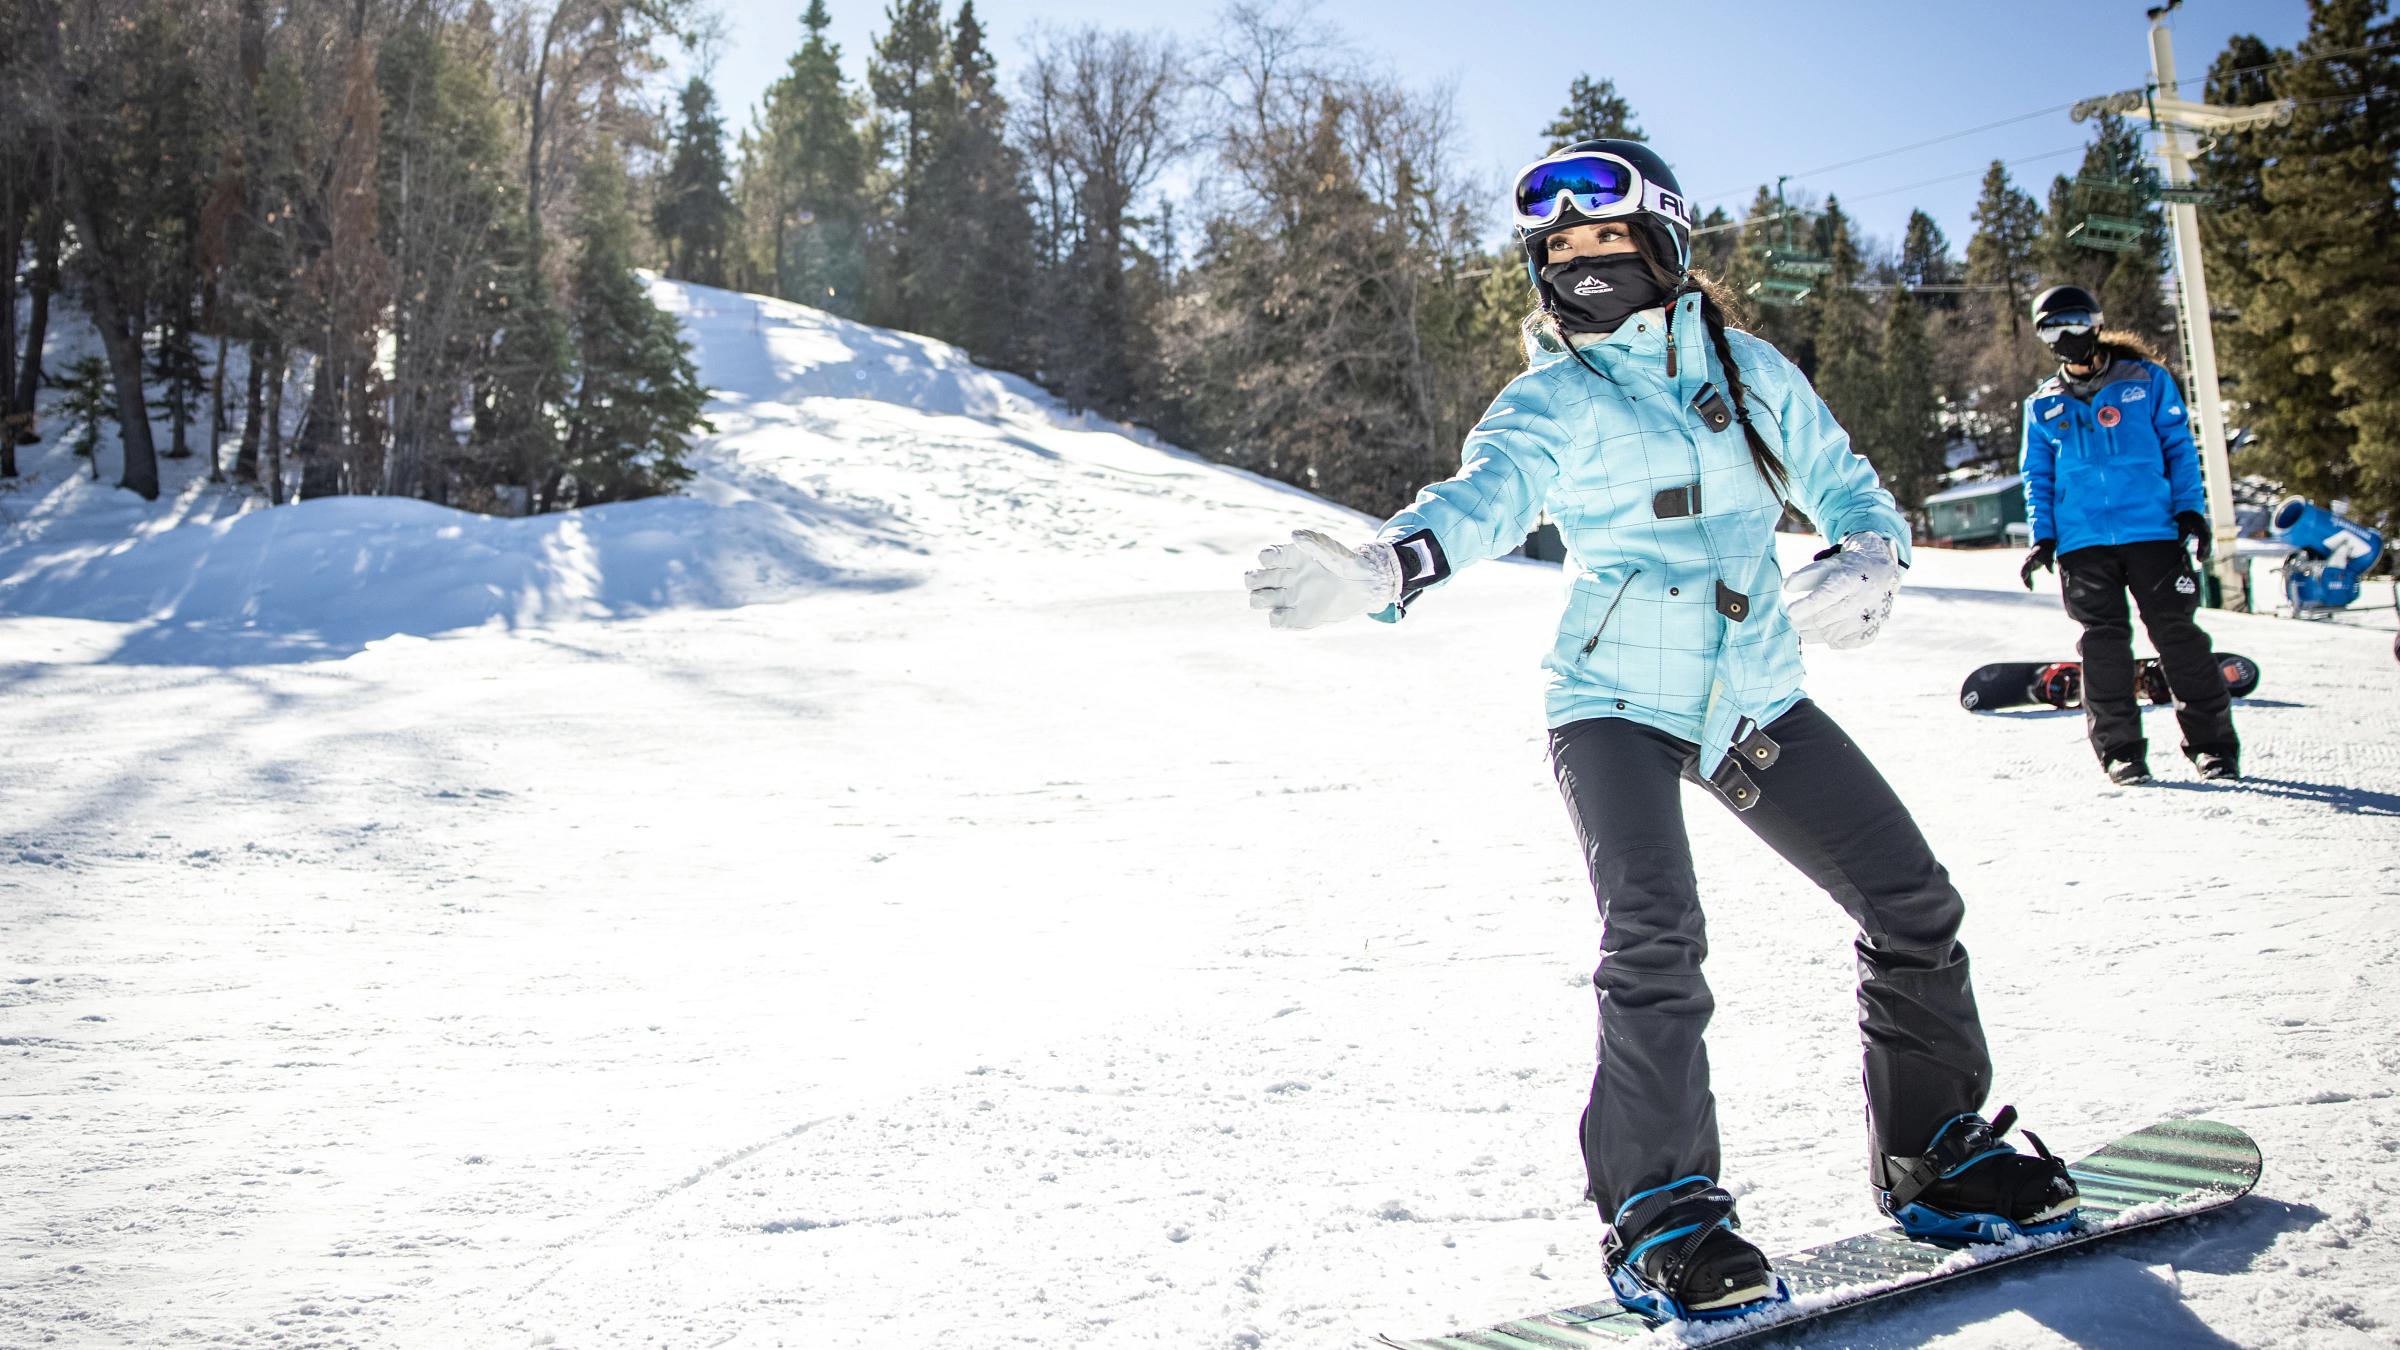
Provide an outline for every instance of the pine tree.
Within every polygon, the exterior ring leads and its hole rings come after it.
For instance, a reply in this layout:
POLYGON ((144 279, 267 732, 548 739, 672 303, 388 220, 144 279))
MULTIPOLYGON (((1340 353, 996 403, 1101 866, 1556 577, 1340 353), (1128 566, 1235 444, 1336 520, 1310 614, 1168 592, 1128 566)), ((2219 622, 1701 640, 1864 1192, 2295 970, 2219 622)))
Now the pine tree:
POLYGON ((868 69, 868 84, 877 111, 876 140, 892 186, 878 227, 879 245, 875 250, 875 284, 870 311, 881 324, 914 330, 922 326, 921 271, 931 212, 940 208, 924 198, 928 164, 956 109, 955 92, 945 69, 948 44, 942 29, 940 0, 888 0, 886 32, 878 39, 868 69))
POLYGON ((701 412, 707 400, 676 319, 655 307, 635 269, 635 234, 623 164, 613 145, 601 142, 579 175, 571 324, 575 351, 574 387, 565 410, 565 437, 558 466, 540 488, 537 505, 544 508, 595 504, 663 493, 692 475, 683 460, 692 430, 709 428, 701 412))
POLYGON ((2391 259, 2400 256, 2400 203, 2395 200, 2393 165, 2400 154, 2400 113, 2389 92, 2400 83, 2400 60, 2390 43, 2399 34, 2378 0, 2312 0, 2310 29, 2291 66, 2269 73, 2273 89, 2301 104, 2296 121, 2269 140, 2272 151, 2259 174, 2267 228, 2250 242, 2262 283, 2246 298, 2241 326, 2288 334, 2292 364, 2308 385, 2284 394, 2272 416, 2286 428, 2310 414, 2336 422, 2349 437, 2346 454, 2335 457, 2329 444, 2310 456, 2310 482, 2286 486, 2326 497, 2348 496, 2353 512, 2381 524, 2400 524, 2400 356, 2390 335, 2400 329, 2400 282, 2391 259))
POLYGON ((823 0, 812 0, 802 20, 808 36, 766 96, 753 149, 743 171, 744 187, 754 205, 749 227, 763 254, 773 293, 847 315, 859 314, 864 298, 866 264, 863 237, 868 151, 858 129, 859 104, 842 82, 839 47, 824 37, 831 20, 823 0))
POLYGON ((66 222, 73 227, 75 271, 107 360, 122 451, 120 485, 152 501, 161 490, 144 381, 143 284, 156 262, 149 250, 154 217, 141 196, 145 152, 139 119, 124 118, 119 92, 124 71, 139 68, 145 56, 135 24, 69 24, 37 23, 41 48, 27 65, 48 84, 40 99, 25 100, 51 121, 48 140, 56 148, 59 194, 66 222))
POLYGON ((100 427, 110 416, 115 406, 110 372, 106 362, 97 356, 85 356, 70 364, 64 377, 57 381, 64 395, 58 410, 72 437, 72 451, 75 455, 92 460, 91 472, 95 481, 99 477, 96 454, 100 427))
POLYGON ((151 6, 135 19, 137 63, 128 80, 127 123, 145 173, 137 209, 148 244, 140 287, 144 308, 160 336, 149 354, 149 375, 164 385, 152 406, 167 415, 171 438, 165 459, 190 457, 189 431, 209 369, 194 335, 195 303, 199 288, 198 222, 205 185, 202 171, 213 155, 213 129, 198 63, 203 54, 187 17, 170 6, 151 6))
MULTIPOLYGON (((1913 289, 1956 285, 1958 278, 1957 265, 1950 256, 1948 241, 1937 223, 1923 210, 1912 210, 1904 235, 1898 266, 1901 281, 1913 289)), ((1952 308, 1956 302, 1956 292, 1937 292, 1923 296, 1921 302, 1925 308, 1952 308)))
POLYGON ((961 345, 984 364, 1013 369, 1032 368, 1034 229, 1022 158, 1007 136, 1007 106, 998 89, 995 67, 971 0, 963 0, 942 66, 953 83, 953 111, 929 155, 927 177, 941 184, 943 207, 921 220, 921 243, 915 255, 921 273, 914 288, 922 304, 924 332, 961 345))
POLYGON ((2014 462, 2020 447, 2023 400, 2053 366, 2029 331, 2029 306, 2040 280, 2036 255, 2043 213, 2033 199, 2010 182, 2004 164, 1995 160, 1987 171, 1973 216, 1977 228, 1966 249, 1965 281, 1981 289, 1968 295, 1959 312, 1978 339, 1972 347, 1967 379, 1971 400, 1962 410, 1964 430, 1977 442, 1986 462, 2014 462))
POLYGON ((522 216, 505 222, 495 247, 493 285, 479 297, 478 328, 489 335, 474 362, 474 423, 469 452, 455 468, 462 481, 464 504, 484 509, 537 510, 539 491, 557 476, 574 356, 567 320, 549 286, 522 216), (505 503, 500 496, 508 488, 523 493, 522 502, 505 503))
POLYGON ((1763 286, 1771 274, 1766 259, 1770 252, 1782 249, 1787 229, 1796 240, 1810 231, 1799 207, 1780 205, 1775 190, 1761 184, 1743 216, 1738 246, 1727 260, 1722 279, 1733 292, 1751 304, 1747 329, 1772 344, 1806 374, 1815 369, 1813 314, 1798 306, 1767 303, 1769 293, 1763 286))
POLYGON ((1877 405, 1865 423, 1862 447, 1912 524, 1921 531, 1925 523, 1923 503, 1944 468, 1935 350, 1927 332, 1924 309, 1906 289, 1895 289, 1887 306, 1882 333, 1877 405))
POLYGON ((1713 207, 1697 222, 1691 243, 1693 266, 1720 280, 1725 280, 1740 249, 1741 235, 1738 223, 1721 207, 1713 207))
POLYGON ((2163 349, 2172 346, 2177 325, 2161 284, 2168 266, 2171 236, 2162 212, 2146 195, 2154 174, 2147 162, 2138 130, 2113 112, 2097 118, 2093 138, 2073 179, 2061 175, 2053 181, 2035 254, 2043 285, 2081 284, 2099 298, 2110 328, 2131 330, 2163 349), (2078 242, 2076 231, 2095 216, 2140 222, 2140 235, 2129 251, 2101 251, 2078 242))
POLYGON ((1381 212, 1362 189, 1342 143, 1340 104, 1328 98, 1274 172, 1272 208, 1248 227, 1220 221, 1197 283, 1213 320, 1201 342, 1203 415, 1219 443, 1236 448, 1237 462, 1313 492, 1372 511, 1398 507, 1423 480, 1418 462, 1393 455, 1396 447, 1423 444, 1428 429, 1412 423, 1403 370, 1388 348, 1388 294, 1374 279, 1399 265, 1397 233, 1371 225, 1381 212))
POLYGON ((2036 252, 2040 237, 2041 211, 2032 198, 2012 185, 2002 162, 1995 160, 1987 171, 1972 217, 1977 227, 1967 246, 1966 275, 1970 284, 1999 288, 1994 306, 2004 312, 2006 331, 2012 339, 2024 329, 2028 305, 2039 280, 2036 252))
POLYGON ((666 275, 711 286, 725 286, 727 257, 738 222, 738 210, 730 195, 722 119, 717 114, 714 90, 704 78, 693 76, 680 94, 680 121, 674 133, 669 163, 653 206, 653 228, 667 252, 666 275))
POLYGON ((338 124, 323 176, 323 231, 302 277, 310 343, 318 352, 316 390, 301 435, 302 497, 377 491, 383 480, 386 435, 381 367, 376 358, 392 282, 390 262, 379 241, 381 210, 378 176, 382 103, 371 45, 355 38, 348 45, 338 124))
POLYGON ((165 326, 151 356, 149 374, 164 387, 152 402, 156 410, 167 415, 171 429, 170 447, 163 458, 180 459, 191 456, 187 431, 194 417, 201 412, 200 397, 209 369, 194 338, 188 304, 180 305, 172 320, 165 326))
POLYGON ((1864 426, 1875 414, 1882 390, 1880 343, 1877 321, 1865 293, 1856 288, 1864 267, 1838 199, 1829 197, 1819 221, 1819 248, 1831 265, 1805 306, 1814 321, 1814 348, 1818 359, 1812 377, 1816 390, 1846 429, 1864 426))
POLYGON ((488 487, 503 475, 506 465, 468 466, 452 431, 460 394, 497 344, 495 337, 513 318, 498 297, 504 282, 502 260, 522 223, 497 94, 485 55, 462 47, 426 15, 402 23, 379 54, 378 75, 386 108, 379 165, 380 237, 391 258, 394 294, 390 311, 390 440, 383 479, 375 491, 450 501, 453 476, 465 487, 488 487))
MULTIPOLYGON (((2228 434, 2247 433, 2234 465, 2241 472, 2262 475, 2324 505, 2348 491, 2350 450, 2356 436, 2340 418, 2326 415, 2327 392, 2321 378, 2308 370, 2309 356, 2325 338, 2318 319, 2275 297, 2269 267, 2289 264, 2277 213, 2270 213, 2262 173, 2270 158, 2293 152, 2287 129, 2259 128, 2219 138, 2194 164, 2198 183, 2216 196, 2201 223, 2212 305, 2223 313, 2214 326, 2228 434)), ((2244 107, 2278 97, 2263 66, 2291 59, 2291 52, 2272 49, 2255 37, 2237 35, 2214 64, 2205 91, 2209 103, 2244 107)))
POLYGON ((1576 142, 1589 139, 1613 138, 1637 140, 1647 139, 1635 121, 1629 102, 1618 93, 1611 78, 1594 79, 1580 74, 1571 83, 1568 101, 1542 133, 1552 153, 1576 142))

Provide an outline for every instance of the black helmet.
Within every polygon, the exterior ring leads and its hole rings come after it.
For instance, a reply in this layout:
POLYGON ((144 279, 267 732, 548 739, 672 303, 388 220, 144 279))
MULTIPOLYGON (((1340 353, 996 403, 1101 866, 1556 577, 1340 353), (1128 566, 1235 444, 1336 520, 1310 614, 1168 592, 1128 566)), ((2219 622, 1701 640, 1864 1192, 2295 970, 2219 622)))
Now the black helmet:
POLYGON ((1692 212, 1671 167, 1643 142, 1622 139, 1592 139, 1571 144, 1528 165, 1516 175, 1511 203, 1517 238, 1526 255, 1529 278, 1540 288, 1541 242, 1559 229, 1613 219, 1626 220, 1649 237, 1655 255, 1680 277, 1689 265, 1692 212))
POLYGON ((2044 290, 2031 303, 2031 321, 2038 327, 2051 320, 2052 316, 2087 315, 2085 322, 2096 328, 2102 321, 2102 309, 2098 300, 2086 289, 2073 285, 2057 285, 2044 290))

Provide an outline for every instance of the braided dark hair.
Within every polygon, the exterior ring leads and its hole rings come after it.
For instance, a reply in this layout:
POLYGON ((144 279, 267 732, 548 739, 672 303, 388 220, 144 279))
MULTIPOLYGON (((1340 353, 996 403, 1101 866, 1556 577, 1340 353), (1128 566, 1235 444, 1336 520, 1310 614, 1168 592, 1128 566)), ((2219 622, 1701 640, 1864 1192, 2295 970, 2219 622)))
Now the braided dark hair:
POLYGON ((1747 393, 1726 334, 1730 322, 1740 314, 1726 288, 1703 271, 1691 269, 1678 295, 1695 292, 1701 296, 1701 312, 1713 348, 1723 369, 1736 418, 1748 442, 1753 463, 1779 501, 1788 503, 1791 495, 1787 469, 1755 425, 1747 406, 1747 393))

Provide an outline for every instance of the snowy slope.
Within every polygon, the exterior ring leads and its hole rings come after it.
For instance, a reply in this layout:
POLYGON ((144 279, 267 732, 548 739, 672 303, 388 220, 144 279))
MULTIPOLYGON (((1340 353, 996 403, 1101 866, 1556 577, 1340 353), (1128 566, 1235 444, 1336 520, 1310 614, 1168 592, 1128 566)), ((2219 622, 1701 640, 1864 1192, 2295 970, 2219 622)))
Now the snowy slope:
MULTIPOLYGON (((1596 920, 1541 748, 1536 662, 1556 605, 1556 570, 1522 561, 1474 568, 1403 623, 1270 634, 1238 586, 1253 551, 1299 524, 1358 534, 1349 512, 1086 421, 945 347, 780 303, 664 283, 718 395, 692 495, 531 521, 488 521, 409 503, 331 499, 263 513, 193 484, 151 509, 69 479, 62 453, 0 499, 0 1214, 0 1346, 1354 1346, 1370 1330, 1433 1331, 1597 1295, 1598 1225, 1582 1205, 1573 1127, 1588 1077, 1596 920)), ((2212 615, 2218 642, 2264 663, 2260 695, 2239 706, 2253 780, 2202 788, 2161 753, 2158 786, 2108 786, 2069 715, 1967 716, 1953 696, 1972 664, 2072 650, 2052 584, 2027 597, 2005 554, 1924 552, 1880 643, 1814 659, 1812 690, 1880 761, 1959 880, 2005 1099, 2063 1150, 2175 1113, 2246 1127, 2269 1155, 2262 1197, 2229 1214, 1909 1307, 1806 1345, 2394 1345, 2400 1256, 2400 750, 2390 629, 2212 615)), ((1867 1225, 1846 931, 1834 907, 1695 794, 1720 1009, 1712 1042, 1730 1170, 1750 1229, 1780 1247, 1867 1225)))

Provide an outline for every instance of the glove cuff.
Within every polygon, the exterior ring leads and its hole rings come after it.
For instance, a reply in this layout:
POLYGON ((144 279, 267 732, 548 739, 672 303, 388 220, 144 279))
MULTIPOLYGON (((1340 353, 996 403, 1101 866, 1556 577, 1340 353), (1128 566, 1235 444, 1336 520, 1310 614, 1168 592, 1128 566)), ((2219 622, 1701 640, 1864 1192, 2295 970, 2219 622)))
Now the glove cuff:
POLYGON ((1356 551, 1372 573, 1373 597, 1365 612, 1375 613, 1397 604, 1402 594, 1403 571, 1394 546, 1390 543, 1378 542, 1363 546, 1356 551))
POLYGON ((1841 551, 1858 554, 1897 567, 1897 549, 1892 539, 1882 534, 1874 532, 1858 532, 1845 536, 1840 544, 1841 551))

